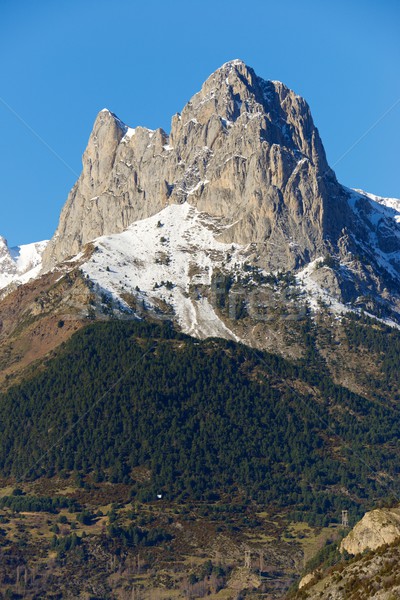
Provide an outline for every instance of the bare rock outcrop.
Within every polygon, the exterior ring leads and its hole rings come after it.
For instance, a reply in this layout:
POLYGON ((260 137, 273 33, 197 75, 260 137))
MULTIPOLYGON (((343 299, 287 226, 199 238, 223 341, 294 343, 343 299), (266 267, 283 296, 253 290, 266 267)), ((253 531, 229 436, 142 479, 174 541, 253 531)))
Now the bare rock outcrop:
POLYGON ((340 549, 354 555, 362 553, 365 549, 374 550, 385 544, 390 544, 400 538, 400 508, 382 508, 366 513, 362 519, 342 541, 340 549))

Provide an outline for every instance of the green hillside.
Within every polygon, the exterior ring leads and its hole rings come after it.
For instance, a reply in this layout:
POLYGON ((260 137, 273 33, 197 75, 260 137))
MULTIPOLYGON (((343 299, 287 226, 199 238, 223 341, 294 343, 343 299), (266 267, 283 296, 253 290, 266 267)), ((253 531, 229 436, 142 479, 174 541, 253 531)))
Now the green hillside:
MULTIPOLYGON (((199 341, 175 332, 169 325, 154 325, 131 321, 93 324, 76 334, 26 382, 10 389, 0 397, 0 475, 23 481, 75 472, 78 478, 93 473, 96 480, 130 484, 132 496, 142 501, 161 494, 171 499, 213 500, 226 493, 277 507, 291 507, 298 519, 304 512, 309 522, 323 524, 345 507, 357 513, 398 492, 396 479, 400 466, 399 443, 400 424, 398 404, 365 399, 334 383, 316 349, 312 324, 308 320, 303 327, 303 342, 307 347, 307 358, 295 364, 270 354, 253 350, 242 345, 216 339, 199 341)), ((348 331, 353 343, 358 343, 358 323, 349 321, 348 331)), ((367 340, 370 347, 379 346, 385 334, 378 331, 367 340)), ((397 365, 390 360, 387 369, 387 383, 392 386, 397 365)))

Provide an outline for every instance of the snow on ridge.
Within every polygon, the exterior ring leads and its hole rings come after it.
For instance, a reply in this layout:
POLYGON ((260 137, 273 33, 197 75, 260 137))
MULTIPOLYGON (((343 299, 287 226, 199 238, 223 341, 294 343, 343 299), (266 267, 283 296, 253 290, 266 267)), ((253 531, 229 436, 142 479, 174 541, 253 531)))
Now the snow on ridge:
MULTIPOLYGON (((369 223, 370 227, 368 247, 374 251, 374 256, 378 263, 396 279, 399 277, 399 269, 395 265, 400 265, 400 252, 398 249, 400 242, 400 200, 392 198, 384 198, 359 190, 344 188, 349 194, 349 204, 355 214, 360 218, 369 223), (392 248, 385 248, 379 240, 386 235, 392 242, 392 248), (368 207, 356 203, 360 200, 364 200, 368 207)), ((361 246, 365 245, 364 242, 359 242, 361 246)))
POLYGON ((32 279, 36 278, 40 273, 42 266, 42 255, 48 243, 48 240, 41 241, 9 248, 3 237, 4 242, 3 253, 3 260, 0 266, 0 290, 5 288, 12 283, 19 285, 26 283, 32 279))
POLYGON ((214 269, 229 261, 233 264, 243 262, 240 255, 242 247, 237 244, 226 244, 216 240, 215 235, 223 230, 225 226, 188 204, 189 203, 169 205, 156 215, 134 223, 124 232, 98 238, 94 242, 96 249, 90 259, 81 266, 82 271, 102 290, 110 295, 127 309, 124 299, 125 294, 135 297, 137 302, 153 309, 162 304, 170 318, 176 319, 184 332, 196 337, 219 336, 237 339, 216 314, 209 301, 202 293, 202 286, 210 286, 214 269))
POLYGON ((342 314, 353 310, 334 298, 333 296, 323 289, 319 283, 313 278, 313 274, 320 268, 323 268, 324 258, 321 256, 310 262, 300 271, 295 275, 296 282, 305 293, 312 309, 317 313, 320 309, 320 303, 322 302, 328 305, 333 313, 338 314, 342 314))
POLYGON ((136 132, 136 128, 132 128, 127 126, 127 128, 125 134, 123 138, 123 140, 127 140, 131 139, 132 136, 135 135, 136 132))
POLYGON ((150 137, 154 136, 155 130, 150 129, 145 127, 137 126, 135 129, 127 125, 114 113, 107 108, 103 108, 99 113, 106 113, 110 115, 114 120, 118 126, 123 132, 123 136, 121 142, 125 143, 131 139, 136 133, 136 129, 141 129, 147 132, 150 137))
POLYGON ((224 72, 228 70, 228 68, 231 72, 234 67, 238 67, 243 66, 247 68, 248 67, 244 61, 238 58, 231 60, 224 63, 214 72, 210 75, 212 76, 219 72, 224 72))
POLYGON ((23 274, 42 263, 42 255, 47 245, 48 240, 43 240, 45 241, 36 242, 15 247, 10 248, 10 254, 16 264, 18 274, 23 274))
POLYGON ((353 199, 362 197, 367 199, 373 202, 373 208, 377 211, 383 212, 384 216, 390 217, 395 219, 396 223, 400 223, 400 198, 385 198, 382 196, 377 196, 368 192, 362 190, 347 188, 347 190, 351 195, 353 199), (386 207, 389 211, 384 210, 386 207), (393 214, 393 210, 394 212, 399 214, 393 214))
POLYGON ((361 189, 352 188, 351 191, 353 191, 357 193, 358 194, 365 196, 378 203, 388 205, 385 203, 391 203, 393 204, 393 208, 400 211, 400 199, 398 198, 392 198, 379 196, 361 189))
MULTIPOLYGON (((345 304, 330 294, 320 284, 315 276, 318 269, 328 268, 324 266, 324 257, 319 257, 309 263, 300 271, 295 275, 296 284, 302 290, 303 294, 314 314, 320 312, 322 306, 328 307, 330 313, 337 316, 336 318, 349 313, 360 314, 360 309, 352 304, 345 304)), ((389 318, 380 318, 376 315, 363 309, 363 314, 372 318, 381 323, 400 330, 400 324, 389 318)), ((349 268, 351 265, 342 263, 341 268, 349 268)))

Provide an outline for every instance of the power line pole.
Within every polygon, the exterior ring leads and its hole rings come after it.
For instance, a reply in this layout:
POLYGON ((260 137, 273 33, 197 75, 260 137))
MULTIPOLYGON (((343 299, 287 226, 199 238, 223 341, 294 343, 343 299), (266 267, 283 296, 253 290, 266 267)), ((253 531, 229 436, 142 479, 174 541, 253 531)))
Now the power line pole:
POLYGON ((244 555, 244 567, 250 569, 251 567, 251 551, 248 549, 246 549, 244 555))
POLYGON ((264 556, 262 551, 260 551, 259 554, 259 564, 260 578, 264 569, 264 556))
POLYGON ((348 511, 346 510, 342 510, 342 527, 348 528, 347 527, 349 526, 348 515, 348 511))

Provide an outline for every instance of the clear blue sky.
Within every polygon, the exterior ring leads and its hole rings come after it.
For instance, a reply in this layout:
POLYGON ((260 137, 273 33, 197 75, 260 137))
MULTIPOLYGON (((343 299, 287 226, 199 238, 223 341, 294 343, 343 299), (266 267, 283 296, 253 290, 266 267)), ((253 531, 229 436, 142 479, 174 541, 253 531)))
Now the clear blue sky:
MULTIPOLYGON (((60 210, 81 168, 81 158, 97 112, 106 106, 131 126, 141 125, 169 130, 171 116, 182 108, 211 72, 229 59, 242 58, 263 78, 283 81, 308 101, 332 166, 400 97, 400 3, 396 0, 289 0, 283 2, 264 0, 140 0, 0 0, 0 175, 1 179, 0 231, 11 245, 44 239, 52 235, 57 224, 60 210), (48 147, 36 138, 32 130, 44 140, 48 147)), ((334 167, 340 181, 351 187, 360 187, 380 195, 400 197, 400 102, 334 167)))

